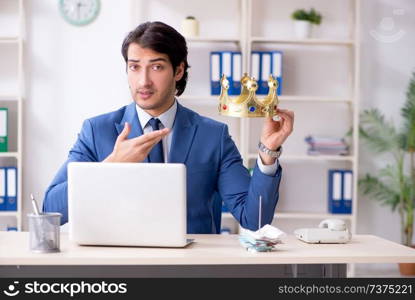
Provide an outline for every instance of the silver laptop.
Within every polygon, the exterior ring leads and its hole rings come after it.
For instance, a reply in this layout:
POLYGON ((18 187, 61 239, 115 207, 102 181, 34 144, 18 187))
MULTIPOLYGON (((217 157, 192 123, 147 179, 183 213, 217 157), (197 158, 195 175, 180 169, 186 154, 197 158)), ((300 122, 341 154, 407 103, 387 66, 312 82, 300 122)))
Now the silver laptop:
POLYGON ((69 239, 81 245, 143 246, 160 247, 185 247, 190 241, 186 239, 186 169, 184 164, 148 163, 103 163, 73 162, 68 164, 68 201, 69 239))

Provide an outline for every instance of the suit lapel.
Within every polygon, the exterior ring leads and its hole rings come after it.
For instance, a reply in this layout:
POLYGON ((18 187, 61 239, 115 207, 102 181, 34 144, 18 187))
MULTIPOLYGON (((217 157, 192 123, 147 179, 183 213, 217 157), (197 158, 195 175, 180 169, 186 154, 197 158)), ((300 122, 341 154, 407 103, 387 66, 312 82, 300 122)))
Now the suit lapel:
MULTIPOLYGON (((125 121, 126 122, 130 123, 131 129, 129 136, 128 134, 128 139, 130 139, 143 135, 143 131, 140 124, 137 113, 136 109, 135 102, 133 102, 127 106, 123 117, 120 123, 115 123, 115 125, 118 135, 121 133, 124 128, 125 121)), ((148 162, 148 158, 146 157, 144 161, 144 162, 148 162)))
POLYGON ((173 128, 173 133, 168 162, 171 163, 184 163, 186 160, 193 141, 196 130, 196 125, 192 123, 187 111, 178 103, 176 115, 173 128))

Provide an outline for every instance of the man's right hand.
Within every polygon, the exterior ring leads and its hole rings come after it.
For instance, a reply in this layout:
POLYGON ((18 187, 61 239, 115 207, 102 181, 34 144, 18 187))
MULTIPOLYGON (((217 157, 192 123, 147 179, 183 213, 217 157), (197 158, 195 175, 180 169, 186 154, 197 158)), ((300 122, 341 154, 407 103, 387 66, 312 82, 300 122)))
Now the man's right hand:
POLYGON ((149 133, 144 134, 136 138, 128 139, 127 138, 131 130, 130 124, 126 122, 123 131, 119 135, 114 146, 113 152, 102 162, 141 162, 147 157, 154 145, 155 145, 165 136, 171 131, 168 127, 161 130, 157 130, 149 133))

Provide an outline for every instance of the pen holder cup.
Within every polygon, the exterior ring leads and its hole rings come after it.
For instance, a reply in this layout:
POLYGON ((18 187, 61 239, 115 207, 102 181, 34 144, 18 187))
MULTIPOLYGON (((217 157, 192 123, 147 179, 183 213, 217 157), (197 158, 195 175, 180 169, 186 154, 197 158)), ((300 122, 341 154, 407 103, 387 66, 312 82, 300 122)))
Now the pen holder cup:
POLYGON ((43 213, 38 215, 34 214, 28 214, 29 234, 29 247, 30 251, 37 253, 51 253, 60 251, 60 222, 62 215, 59 213, 43 213))

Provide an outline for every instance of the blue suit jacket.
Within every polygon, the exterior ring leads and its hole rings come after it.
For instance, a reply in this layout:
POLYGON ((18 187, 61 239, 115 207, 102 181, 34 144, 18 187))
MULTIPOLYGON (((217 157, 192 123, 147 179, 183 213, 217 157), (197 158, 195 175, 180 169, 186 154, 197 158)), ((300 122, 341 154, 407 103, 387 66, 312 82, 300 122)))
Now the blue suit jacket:
MULTIPOLYGON (((234 217, 238 220, 242 227, 254 230, 258 229, 258 224, 259 195, 262 195, 262 219, 261 224, 268 224, 272 222, 273 217, 278 198, 278 192, 282 171, 280 165, 274 177, 263 174, 256 164, 252 178, 247 169, 243 166, 241 157, 235 145, 228 132, 227 125, 202 116, 178 104, 173 130, 172 142, 168 161, 172 163, 185 163, 187 171, 187 233, 220 233, 221 201, 215 203, 215 195, 219 194, 234 217)), ((130 139, 143 134, 138 118, 134 102, 116 111, 86 120, 76 142, 70 151, 68 159, 60 169, 46 192, 43 204, 43 212, 59 212, 63 214, 62 225, 68 221, 67 188, 67 164, 74 161, 87 162, 97 162, 102 161, 112 152, 117 137, 122 130, 125 122, 129 122, 131 126, 130 139)))

